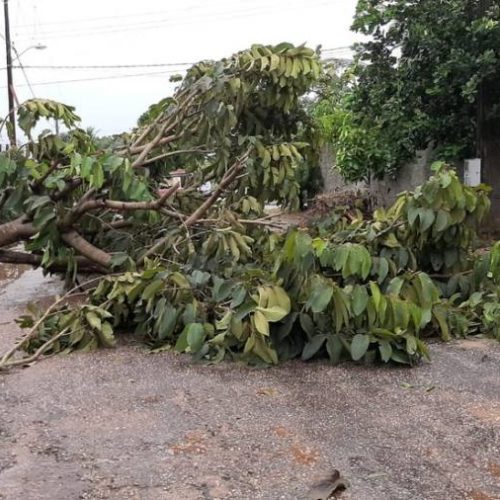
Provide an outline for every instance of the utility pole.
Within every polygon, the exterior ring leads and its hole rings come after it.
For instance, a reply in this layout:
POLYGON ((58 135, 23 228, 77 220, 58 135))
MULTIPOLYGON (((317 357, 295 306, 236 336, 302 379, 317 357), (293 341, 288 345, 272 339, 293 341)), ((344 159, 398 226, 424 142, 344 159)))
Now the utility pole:
POLYGON ((12 68, 12 49, 10 35, 10 28, 9 13, 8 0, 4 0, 4 13, 5 35, 6 52, 7 74, 8 95, 9 113, 9 122, 10 120, 9 137, 11 146, 16 146, 16 132, 15 101, 12 68))

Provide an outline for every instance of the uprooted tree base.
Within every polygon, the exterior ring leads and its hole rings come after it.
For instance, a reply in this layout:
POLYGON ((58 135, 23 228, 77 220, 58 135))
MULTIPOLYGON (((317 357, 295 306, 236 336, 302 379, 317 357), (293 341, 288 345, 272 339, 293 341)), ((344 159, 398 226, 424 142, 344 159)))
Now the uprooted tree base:
POLYGON ((500 244, 479 258, 474 253, 477 226, 490 207, 486 187, 463 187, 455 173, 444 165, 436 165, 434 177, 413 193, 403 193, 388 211, 378 210, 367 219, 357 210, 337 211, 305 230, 274 231, 281 224, 263 212, 264 204, 274 200, 284 207, 297 204, 301 178, 315 165, 316 134, 300 99, 311 88, 320 71, 317 55, 310 49, 283 44, 276 47, 255 46, 224 61, 198 64, 190 70, 174 96, 153 106, 140 118, 140 127, 115 150, 100 150, 91 136, 74 126, 78 119, 71 108, 50 101, 30 100, 19 108, 19 122, 30 138, 27 146, 0 157, 0 260, 38 265, 49 271, 63 271, 69 284, 84 270, 105 275, 95 280, 84 305, 69 308, 63 298, 48 310, 19 319, 29 333, 0 360, 0 368, 31 361, 46 353, 115 345, 117 333, 132 330, 154 349, 174 349, 204 359, 242 358, 248 361, 272 363, 299 356, 305 359, 326 354, 336 363, 343 359, 389 361, 412 364, 428 354, 423 337, 439 334, 445 341, 455 335, 486 333, 500 337, 500 244), (32 130, 40 116, 60 118, 71 131, 63 138, 46 133, 31 140, 32 130), (163 184, 169 172, 183 165, 187 175, 184 186, 163 184), (26 361, 13 357, 18 348, 29 353, 26 361), (25 241, 24 252, 10 247, 25 241))

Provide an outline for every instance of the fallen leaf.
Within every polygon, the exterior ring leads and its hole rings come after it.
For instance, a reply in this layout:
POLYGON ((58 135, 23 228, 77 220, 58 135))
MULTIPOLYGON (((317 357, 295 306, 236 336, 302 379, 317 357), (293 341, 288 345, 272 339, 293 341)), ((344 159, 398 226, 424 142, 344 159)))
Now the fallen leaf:
POLYGON ((268 387, 264 388, 262 388, 258 390, 257 391, 257 395, 268 396, 274 396, 278 394, 278 392, 276 389, 268 387))

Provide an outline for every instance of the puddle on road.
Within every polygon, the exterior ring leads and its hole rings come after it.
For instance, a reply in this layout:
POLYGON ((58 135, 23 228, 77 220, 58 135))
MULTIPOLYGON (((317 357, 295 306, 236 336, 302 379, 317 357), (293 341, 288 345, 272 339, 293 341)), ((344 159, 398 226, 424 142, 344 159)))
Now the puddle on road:
POLYGON ((3 264, 0 267, 0 313, 13 308, 25 307, 28 303, 36 301, 59 294, 63 288, 62 280, 55 276, 44 276, 41 269, 33 269, 28 266, 22 266, 3 264))

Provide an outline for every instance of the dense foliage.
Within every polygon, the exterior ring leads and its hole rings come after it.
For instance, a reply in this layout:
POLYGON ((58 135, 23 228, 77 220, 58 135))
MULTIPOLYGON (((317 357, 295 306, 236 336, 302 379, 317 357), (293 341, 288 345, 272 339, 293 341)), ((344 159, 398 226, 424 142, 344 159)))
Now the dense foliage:
MULTIPOLYGON (((147 261, 143 269, 104 278, 91 294, 88 303, 77 308, 65 307, 42 323, 35 337, 23 345, 27 351, 34 351, 55 338, 48 351, 114 346, 118 332, 135 330, 135 334, 153 348, 193 353, 199 359, 219 360, 228 357, 254 362, 274 363, 299 356, 305 360, 320 355, 328 355, 334 364, 344 359, 392 362, 412 364, 429 356, 424 338, 438 334, 443 340, 475 333, 488 333, 500 337, 500 247, 497 243, 489 253, 474 255, 475 228, 490 207, 486 189, 465 187, 459 181, 455 173, 444 165, 436 164, 436 174, 423 186, 412 193, 403 193, 389 210, 379 210, 367 221, 359 215, 351 222, 340 210, 308 230, 292 229, 281 235, 262 228, 249 231, 234 223, 184 243, 166 260, 147 261)), ((23 318, 24 326, 32 326, 35 318, 23 318)))
MULTIPOLYGON (((338 167, 349 180, 359 180, 373 175, 377 177, 396 172, 401 165, 413 159, 417 150, 426 148, 431 144, 436 148, 436 158, 454 160, 476 155, 477 133, 478 97, 482 87, 500 80, 500 7, 497 2, 472 0, 424 0, 418 1, 396 0, 359 0, 352 30, 368 37, 366 42, 358 44, 356 62, 341 99, 320 100, 318 112, 322 122, 327 124, 327 136, 335 145, 338 167)), ((492 107, 489 113, 498 113, 498 108, 492 107)))

